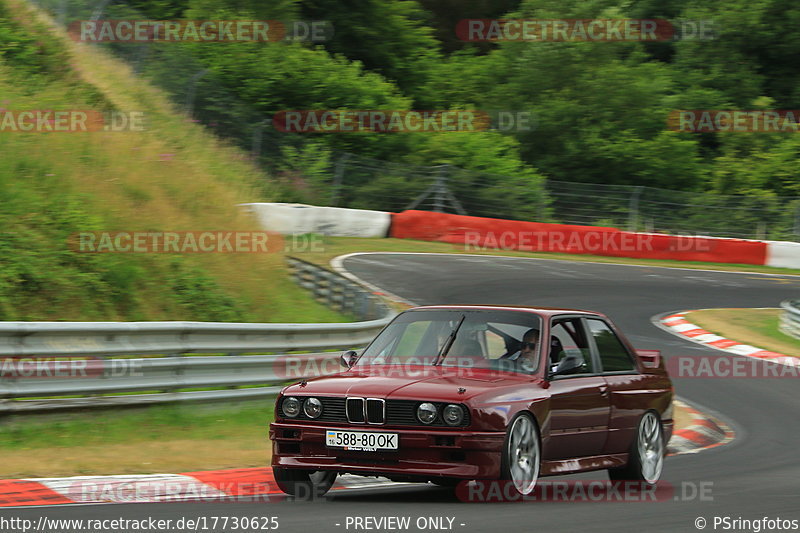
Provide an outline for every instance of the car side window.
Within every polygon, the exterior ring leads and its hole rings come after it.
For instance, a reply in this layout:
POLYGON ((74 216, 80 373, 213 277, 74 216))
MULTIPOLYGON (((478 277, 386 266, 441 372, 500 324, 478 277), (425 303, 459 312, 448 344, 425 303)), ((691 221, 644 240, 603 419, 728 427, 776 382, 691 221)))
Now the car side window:
POLYGON ((562 360, 569 356, 579 357, 583 359, 583 364, 570 374, 585 374, 594 372, 591 355, 582 323, 580 318, 564 318, 555 320, 551 328, 550 351, 550 358, 551 370, 555 369, 562 360))
POLYGON ((593 319, 588 319, 589 328, 595 341, 600 357, 601 364, 604 372, 625 371, 633 371, 635 367, 634 363, 628 351, 617 336, 603 320, 593 319))

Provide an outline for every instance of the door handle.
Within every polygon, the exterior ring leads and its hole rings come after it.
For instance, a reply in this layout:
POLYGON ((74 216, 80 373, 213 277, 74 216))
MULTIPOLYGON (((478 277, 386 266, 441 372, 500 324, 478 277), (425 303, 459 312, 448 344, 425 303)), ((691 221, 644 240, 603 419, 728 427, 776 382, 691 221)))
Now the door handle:
POLYGON ((601 386, 600 388, 600 392, 601 396, 607 397, 609 393, 609 390, 607 386, 601 386))

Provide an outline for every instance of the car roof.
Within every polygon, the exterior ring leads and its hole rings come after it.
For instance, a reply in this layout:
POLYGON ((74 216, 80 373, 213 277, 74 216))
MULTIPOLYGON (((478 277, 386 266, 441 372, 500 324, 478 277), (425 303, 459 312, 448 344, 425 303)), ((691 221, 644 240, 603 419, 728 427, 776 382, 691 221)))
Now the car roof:
POLYGON ((563 314, 583 314, 597 316, 606 316, 601 313, 593 311, 565 308, 540 307, 511 305, 490 305, 465 304, 461 305, 434 305, 414 307, 408 310, 450 309, 491 310, 512 310, 532 312, 540 315, 546 317, 563 314))

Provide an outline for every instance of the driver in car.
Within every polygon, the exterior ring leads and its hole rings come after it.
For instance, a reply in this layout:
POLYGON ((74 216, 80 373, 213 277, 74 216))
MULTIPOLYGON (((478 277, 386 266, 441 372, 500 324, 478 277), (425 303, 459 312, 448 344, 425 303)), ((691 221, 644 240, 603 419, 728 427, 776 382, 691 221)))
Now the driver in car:
POLYGON ((536 349, 539 338, 539 330, 534 328, 528 330, 524 335, 520 346, 520 350, 508 356, 503 358, 504 359, 515 361, 521 370, 528 372, 533 372, 536 368, 536 349))

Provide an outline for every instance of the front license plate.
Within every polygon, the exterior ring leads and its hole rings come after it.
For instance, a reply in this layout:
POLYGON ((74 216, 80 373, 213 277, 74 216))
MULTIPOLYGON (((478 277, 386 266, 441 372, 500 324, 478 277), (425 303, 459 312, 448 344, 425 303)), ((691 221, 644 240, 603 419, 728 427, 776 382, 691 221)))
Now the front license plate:
POLYGON ((397 433, 364 432, 331 430, 326 430, 326 445, 330 447, 338 447, 347 450, 367 451, 390 450, 397 450, 399 437, 397 433))

